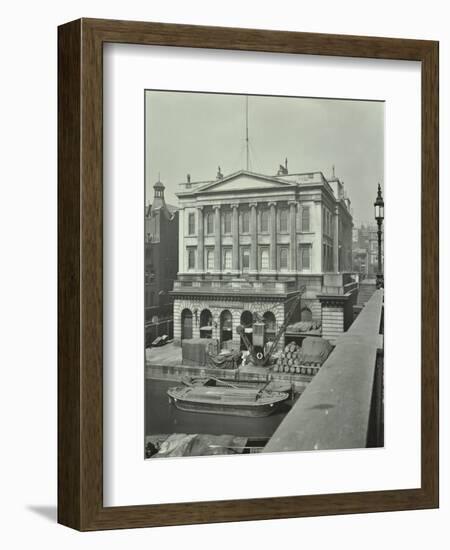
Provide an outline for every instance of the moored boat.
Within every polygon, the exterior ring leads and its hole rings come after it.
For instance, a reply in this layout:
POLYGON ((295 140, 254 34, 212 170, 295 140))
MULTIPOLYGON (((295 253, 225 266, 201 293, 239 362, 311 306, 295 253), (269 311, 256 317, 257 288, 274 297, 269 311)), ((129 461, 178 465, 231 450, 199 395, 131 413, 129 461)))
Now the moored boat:
POLYGON ((204 377, 193 377, 183 376, 180 380, 182 383, 188 386, 200 385, 201 386, 250 388, 251 389, 258 390, 264 387, 268 391, 286 392, 288 393, 292 392, 292 385, 289 381, 277 380, 272 380, 264 381, 252 379, 244 379, 242 378, 231 380, 220 379, 214 376, 204 377))
POLYGON ((167 392, 171 401, 179 410, 192 412, 227 415, 251 417, 263 417, 268 416, 277 410, 281 404, 289 398, 289 394, 284 392, 270 391, 264 388, 258 389, 234 387, 222 387, 195 385, 169 388, 167 392))

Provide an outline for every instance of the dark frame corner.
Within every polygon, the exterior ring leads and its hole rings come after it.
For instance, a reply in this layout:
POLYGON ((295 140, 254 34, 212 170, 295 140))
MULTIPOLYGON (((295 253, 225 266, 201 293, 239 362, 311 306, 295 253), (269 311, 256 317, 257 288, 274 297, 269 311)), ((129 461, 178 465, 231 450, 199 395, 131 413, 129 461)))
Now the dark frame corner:
POLYGON ((438 42, 431 41, 334 35, 90 19, 79 19, 58 28, 58 395, 58 522, 81 531, 105 529, 173 525, 433 508, 438 507, 438 450, 438 299, 438 153, 438 42), (104 42, 113 42, 191 47, 419 61, 422 65, 422 426, 422 486, 417 489, 174 504, 104 508, 102 494, 102 188, 102 47, 104 42))

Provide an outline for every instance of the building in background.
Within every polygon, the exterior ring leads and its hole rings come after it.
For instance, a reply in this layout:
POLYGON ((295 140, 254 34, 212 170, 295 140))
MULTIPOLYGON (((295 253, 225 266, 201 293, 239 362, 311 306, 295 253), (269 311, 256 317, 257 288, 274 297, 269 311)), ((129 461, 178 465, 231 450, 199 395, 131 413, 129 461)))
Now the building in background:
POLYGON ((192 182, 189 174, 177 196, 179 200, 179 269, 173 292, 174 302, 174 337, 176 341, 197 337, 211 337, 218 340, 221 348, 238 348, 241 344, 237 328, 240 324, 250 332, 255 318, 264 322, 269 340, 284 322, 291 301, 302 287, 306 288, 301 303, 291 321, 312 320, 324 323, 324 309, 331 313, 325 317, 331 338, 341 332, 353 317, 346 304, 349 297, 346 292, 352 266, 352 217, 349 198, 345 195, 343 183, 334 175, 327 179, 322 172, 288 174, 287 159, 275 175, 264 175, 243 170, 224 177, 220 169, 213 181, 192 182))
MULTIPOLYGON (((378 267, 378 250, 377 229, 376 225, 363 225, 353 228, 353 235, 352 266, 354 271, 360 274, 361 278, 375 279, 378 267)), ((383 244, 382 247, 382 266, 384 262, 383 244)))
POLYGON ((178 213, 177 208, 165 202, 164 191, 164 186, 160 180, 154 184, 154 194, 153 203, 146 208, 145 217, 145 334, 146 346, 150 345, 155 338, 164 334, 173 337, 173 298, 170 293, 177 275, 178 267, 178 213))

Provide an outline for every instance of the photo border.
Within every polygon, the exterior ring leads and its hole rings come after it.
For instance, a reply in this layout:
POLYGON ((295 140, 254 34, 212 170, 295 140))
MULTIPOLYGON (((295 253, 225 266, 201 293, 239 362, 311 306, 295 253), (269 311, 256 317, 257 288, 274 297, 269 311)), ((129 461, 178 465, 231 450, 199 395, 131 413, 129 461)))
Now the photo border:
POLYGON ((318 34, 263 30, 88 19, 80 19, 58 27, 58 522, 82 531, 105 529, 159 526, 416 509, 437 508, 439 503, 438 360, 439 253, 438 248, 438 96, 438 42, 417 40, 318 34), (103 507, 103 144, 103 44, 108 42, 249 51, 419 61, 422 68, 422 260, 421 488, 413 489, 201 502, 110 507, 103 507))

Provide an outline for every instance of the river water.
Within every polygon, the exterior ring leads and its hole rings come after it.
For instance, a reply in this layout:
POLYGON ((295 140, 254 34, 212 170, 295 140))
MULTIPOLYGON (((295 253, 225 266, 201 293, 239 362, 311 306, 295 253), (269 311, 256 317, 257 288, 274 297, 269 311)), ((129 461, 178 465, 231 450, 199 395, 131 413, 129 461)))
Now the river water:
POLYGON ((228 434, 239 436, 246 436, 266 438, 272 435, 291 407, 287 402, 275 413, 267 417, 261 418, 252 418, 180 411, 170 403, 166 392, 168 388, 179 385, 174 381, 146 379, 145 384, 145 427, 146 435, 181 433, 196 433, 220 435, 228 434))

